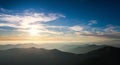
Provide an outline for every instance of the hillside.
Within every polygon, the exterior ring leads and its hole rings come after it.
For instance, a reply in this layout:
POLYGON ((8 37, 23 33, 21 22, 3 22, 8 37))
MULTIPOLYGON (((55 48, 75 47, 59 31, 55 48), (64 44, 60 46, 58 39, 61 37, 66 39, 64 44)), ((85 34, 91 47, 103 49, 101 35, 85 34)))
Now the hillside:
POLYGON ((32 47, 30 48, 16 48, 5 50, 1 50, 0 53, 0 64, 3 65, 120 65, 120 61, 119 63, 120 57, 120 48, 116 48, 108 46, 107 46, 103 48, 102 48, 89 52, 85 54, 77 54, 66 52, 61 51, 56 49, 49 50, 41 48, 39 48, 41 49, 32 47))

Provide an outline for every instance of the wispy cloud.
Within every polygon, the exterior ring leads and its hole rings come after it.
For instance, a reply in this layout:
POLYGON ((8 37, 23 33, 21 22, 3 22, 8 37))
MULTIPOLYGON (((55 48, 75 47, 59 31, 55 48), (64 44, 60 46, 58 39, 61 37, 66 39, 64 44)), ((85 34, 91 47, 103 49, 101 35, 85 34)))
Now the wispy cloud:
POLYGON ((12 10, 8 10, 3 8, 0 8, 0 12, 9 13, 7 12, 12 12, 12 10))
POLYGON ((108 26, 102 27, 97 28, 96 26, 96 28, 94 27, 85 28, 84 26, 84 30, 83 30, 79 32, 77 31, 77 35, 79 33, 79 35, 87 36, 91 36, 102 37, 110 38, 114 39, 115 38, 119 39, 120 37, 120 33, 119 29, 120 31, 120 26, 106 25, 108 26))
POLYGON ((90 20, 88 24, 89 25, 97 24, 97 21, 95 20, 90 20))
POLYGON ((77 25, 70 27, 71 30, 76 31, 82 31, 83 29, 83 27, 78 25, 77 25))
MULTIPOLYGON (((5 21, 8 23, 0 23, 0 26, 7 26, 17 28, 18 31, 27 31, 32 28, 33 28, 39 31, 40 32, 44 32, 54 34, 60 34, 58 33, 60 32, 57 33, 57 31, 55 32, 56 31, 51 31, 45 28, 47 27, 43 24, 46 22, 50 22, 55 20, 61 17, 66 17, 60 14, 54 13, 47 13, 49 14, 44 13, 30 12, 25 12, 23 13, 9 14, 0 14, 0 19, 1 21, 5 21)), ((46 26, 49 27, 51 26, 46 26)))

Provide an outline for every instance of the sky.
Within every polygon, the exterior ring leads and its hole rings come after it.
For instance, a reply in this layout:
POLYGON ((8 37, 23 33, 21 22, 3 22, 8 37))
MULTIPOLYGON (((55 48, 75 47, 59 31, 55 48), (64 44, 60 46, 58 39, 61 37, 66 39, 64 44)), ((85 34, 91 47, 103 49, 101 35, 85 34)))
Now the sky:
POLYGON ((0 0, 0 41, 66 41, 89 42, 94 42, 98 43, 103 42, 115 43, 119 44, 120 40, 120 1, 118 0, 0 0))

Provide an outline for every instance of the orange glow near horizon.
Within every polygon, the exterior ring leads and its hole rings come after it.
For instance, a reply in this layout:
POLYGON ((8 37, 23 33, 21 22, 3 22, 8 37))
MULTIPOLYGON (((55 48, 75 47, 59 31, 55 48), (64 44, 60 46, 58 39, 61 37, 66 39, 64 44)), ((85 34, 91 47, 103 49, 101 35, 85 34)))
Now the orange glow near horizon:
POLYGON ((89 36, 85 37, 70 37, 56 36, 57 37, 51 36, 52 37, 48 36, 11 36, 13 37, 7 36, 9 37, 0 37, 0 41, 67 41, 71 42, 69 41, 73 42, 71 41, 82 42, 99 42, 106 41, 111 40, 107 38, 93 37, 87 37, 89 36))

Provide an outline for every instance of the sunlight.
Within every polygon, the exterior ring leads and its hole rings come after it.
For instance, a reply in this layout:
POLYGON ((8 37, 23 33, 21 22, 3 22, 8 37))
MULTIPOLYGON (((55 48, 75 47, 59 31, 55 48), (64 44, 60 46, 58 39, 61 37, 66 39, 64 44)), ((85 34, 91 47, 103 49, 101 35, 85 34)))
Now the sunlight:
POLYGON ((28 30, 28 32, 31 36, 35 36, 39 35, 39 30, 37 26, 33 25, 32 24, 28 30))

